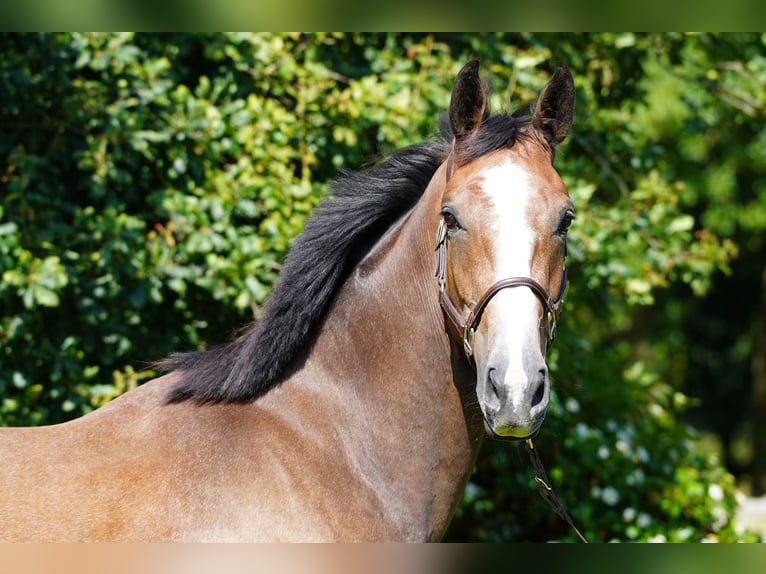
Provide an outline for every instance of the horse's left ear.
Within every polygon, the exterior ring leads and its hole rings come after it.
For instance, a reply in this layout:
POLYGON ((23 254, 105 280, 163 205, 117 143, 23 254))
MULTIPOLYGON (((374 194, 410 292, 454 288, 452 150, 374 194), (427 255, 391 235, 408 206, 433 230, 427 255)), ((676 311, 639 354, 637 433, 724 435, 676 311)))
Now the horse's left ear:
POLYGON ((485 85, 481 80, 478 73, 479 65, 478 60, 471 60, 461 69, 455 79, 450 102, 449 117, 452 133, 458 141, 472 134, 489 115, 489 109, 487 103, 487 90, 485 85))
POLYGON ((565 138, 573 122, 575 89, 572 74, 565 65, 558 63, 552 77, 543 89, 537 102, 532 117, 532 127, 543 134, 549 145, 554 148, 565 138))

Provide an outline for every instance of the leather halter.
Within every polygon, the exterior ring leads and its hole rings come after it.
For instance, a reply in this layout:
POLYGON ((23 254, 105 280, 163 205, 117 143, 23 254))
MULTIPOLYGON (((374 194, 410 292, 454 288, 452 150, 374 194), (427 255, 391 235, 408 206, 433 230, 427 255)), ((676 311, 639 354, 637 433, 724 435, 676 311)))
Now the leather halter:
POLYGON ((447 225, 442 217, 438 226, 436 241, 437 261, 436 276, 439 282, 440 294, 440 303, 446 315, 459 333, 462 333, 464 351, 470 360, 473 355, 473 343, 475 332, 480 322, 483 312, 492 298, 503 289, 517 287, 526 287, 532 290, 541 303, 546 314, 546 329, 547 337, 545 353, 549 350, 555 337, 557 323, 568 286, 566 265, 563 268, 561 285, 556 299, 552 300, 544 288, 536 281, 530 277, 513 277, 502 279, 490 286, 477 302, 466 319, 464 318, 455 305, 446 290, 447 232, 447 225))
MULTIPOLYGON (((536 281, 530 277, 514 277, 502 279, 492 285, 481 297, 471 311, 467 319, 462 316, 446 290, 447 242, 448 238, 446 222, 441 218, 437 232, 436 243, 437 258, 436 275, 439 282, 440 296, 440 303, 448 319, 462 336, 464 350, 469 361, 473 361, 473 339, 485 308, 493 297, 504 288, 528 287, 540 301, 546 314, 546 331, 547 335, 545 355, 549 350, 555 338, 557 323, 568 288, 567 269, 564 263, 560 288, 555 300, 551 300, 545 289, 536 281)), ((539 492, 561 518, 567 522, 582 542, 589 542, 576 526, 569 514, 557 498, 550 484, 541 461, 530 437, 524 443, 534 470, 539 492)), ((450 161, 448 165, 448 179, 454 168, 450 161)))

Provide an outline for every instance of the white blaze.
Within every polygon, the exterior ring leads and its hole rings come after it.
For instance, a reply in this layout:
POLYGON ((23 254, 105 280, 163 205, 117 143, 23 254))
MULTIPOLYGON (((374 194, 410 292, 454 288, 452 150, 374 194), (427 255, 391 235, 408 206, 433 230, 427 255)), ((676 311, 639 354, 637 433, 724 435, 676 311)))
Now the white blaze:
MULTIPOLYGON (((531 175, 518 165, 507 161, 484 172, 483 190, 493 206, 490 225, 494 256, 492 282, 511 277, 531 277, 531 265, 534 249, 534 234, 528 217, 530 202, 535 198, 531 175)), ((491 318, 488 334, 489 360, 495 352, 507 355, 508 365, 505 380, 510 386, 511 402, 522 401, 523 385, 513 385, 512 381, 522 381, 526 379, 523 366, 524 354, 540 353, 539 334, 539 310, 536 297, 531 289, 521 286, 502 290, 494 297, 487 310, 491 318)))
POLYGON ((495 252, 495 280, 513 276, 529 277, 531 273, 530 267, 533 253, 534 235, 527 217, 528 209, 533 196, 529 173, 517 165, 507 161, 486 171, 483 186, 483 190, 493 205, 492 224, 495 252))

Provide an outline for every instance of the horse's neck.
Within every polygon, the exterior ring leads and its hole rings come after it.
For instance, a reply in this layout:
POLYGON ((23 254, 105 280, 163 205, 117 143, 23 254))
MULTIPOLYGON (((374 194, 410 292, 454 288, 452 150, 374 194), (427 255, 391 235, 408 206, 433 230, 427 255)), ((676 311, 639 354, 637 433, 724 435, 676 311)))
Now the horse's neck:
POLYGON ((390 504, 408 506, 414 517, 430 523, 431 535, 438 537, 443 533, 470 474, 483 433, 474 396, 475 378, 463 357, 457 355, 445 329, 444 317, 438 303, 438 287, 434 274, 435 259, 434 240, 440 197, 433 182, 415 209, 387 234, 357 268, 337 297, 309 359, 325 376, 326 383, 337 387, 338 396, 353 428, 343 430, 351 437, 348 442, 359 446, 357 465, 375 475, 369 479, 386 491, 390 504))

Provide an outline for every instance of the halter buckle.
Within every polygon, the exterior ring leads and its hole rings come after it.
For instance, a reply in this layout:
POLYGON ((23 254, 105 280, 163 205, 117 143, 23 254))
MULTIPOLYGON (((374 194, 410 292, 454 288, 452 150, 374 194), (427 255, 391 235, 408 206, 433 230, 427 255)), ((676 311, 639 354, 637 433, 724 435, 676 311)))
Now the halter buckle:
POLYGON ((446 287, 446 250, 447 228, 446 223, 442 217, 437 228, 436 238, 437 264, 436 273, 439 283, 440 292, 444 292, 446 287))
POLYGON ((548 328, 548 346, 550 347, 555 339, 557 327, 557 321, 554 313, 549 311, 547 314, 548 328))
POLYGON ((464 352, 469 359, 473 354, 473 346, 475 333, 475 329, 471 327, 466 326, 464 330, 463 336, 463 340, 464 352))
POLYGON ((436 249, 438 249, 446 239, 446 235, 447 227, 445 222, 443 218, 441 218, 437 229, 436 240, 436 249))

